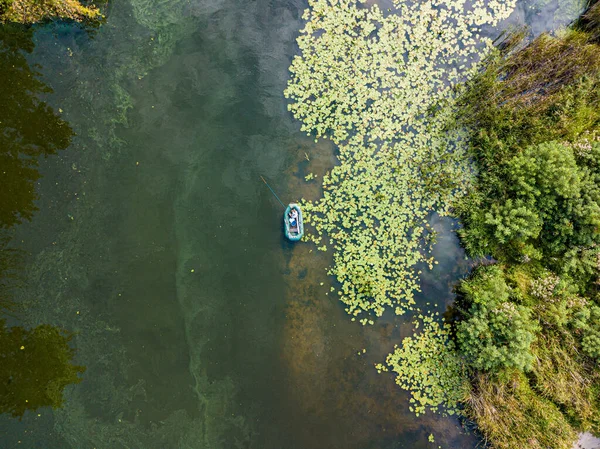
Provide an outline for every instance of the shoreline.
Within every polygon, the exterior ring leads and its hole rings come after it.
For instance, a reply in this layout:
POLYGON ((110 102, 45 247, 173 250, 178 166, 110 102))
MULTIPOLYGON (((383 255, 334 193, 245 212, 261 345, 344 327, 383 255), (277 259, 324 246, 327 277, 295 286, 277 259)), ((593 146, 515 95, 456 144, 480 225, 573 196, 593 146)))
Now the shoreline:
POLYGON ((590 433, 586 432, 579 434, 579 440, 574 444, 573 449, 600 449, 600 438, 596 437, 590 433))

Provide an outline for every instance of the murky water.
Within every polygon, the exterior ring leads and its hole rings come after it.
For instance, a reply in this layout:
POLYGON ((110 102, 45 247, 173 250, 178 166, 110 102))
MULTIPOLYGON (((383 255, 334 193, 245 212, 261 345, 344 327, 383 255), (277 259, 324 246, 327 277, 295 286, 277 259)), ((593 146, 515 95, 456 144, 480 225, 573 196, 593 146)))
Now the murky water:
MULTIPOLYGON (((28 412, 21 421, 0 416, 0 448, 139 448, 378 449, 434 447, 426 439, 431 432, 443 449, 475 447, 477 438, 464 432, 455 420, 429 415, 417 419, 409 412, 406 396, 387 374, 378 375, 373 368, 411 330, 410 323, 387 315, 372 328, 351 322, 334 296, 328 294, 331 281, 326 275, 328 254, 317 254, 309 244, 292 245, 282 239, 280 207, 259 178, 266 176, 285 202, 319 195, 319 183, 303 181, 308 171, 321 175, 335 163, 334 147, 305 138, 289 114, 282 96, 305 1, 171 1, 131 0, 111 3, 106 24, 93 32, 59 22, 37 27, 32 38, 36 48, 28 57, 54 92, 43 97, 72 127, 76 134, 69 148, 41 161, 38 208, 32 220, 14 228, 12 246, 28 253, 21 275, 25 285, 15 297, 27 310, 20 315, 27 326, 49 323, 75 332, 76 362, 87 367, 82 384, 68 387, 63 409, 28 412)), ((434 252, 440 264, 423 278, 422 302, 430 300, 442 312, 452 300, 451 285, 470 269, 449 222, 434 218, 434 226, 443 231, 434 252)), ((554 23, 554 6, 546 6, 547 13, 527 19, 542 29, 554 23)), ((530 16, 518 12, 514 21, 530 16)))

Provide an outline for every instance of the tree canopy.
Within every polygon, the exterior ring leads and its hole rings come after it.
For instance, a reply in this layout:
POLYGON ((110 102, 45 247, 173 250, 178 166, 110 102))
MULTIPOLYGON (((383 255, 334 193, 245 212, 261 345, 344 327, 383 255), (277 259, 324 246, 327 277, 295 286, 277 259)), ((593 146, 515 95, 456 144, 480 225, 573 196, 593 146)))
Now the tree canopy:
POLYGON ((530 347, 535 338, 537 326, 531 315, 531 309, 510 301, 510 289, 507 285, 501 268, 496 266, 478 268, 470 279, 461 284, 461 290, 465 296, 464 301, 468 307, 465 311, 465 317, 457 326, 457 339, 460 350, 469 365, 476 370, 485 371, 496 371, 506 368, 516 368, 522 370, 529 370, 534 359, 530 347))

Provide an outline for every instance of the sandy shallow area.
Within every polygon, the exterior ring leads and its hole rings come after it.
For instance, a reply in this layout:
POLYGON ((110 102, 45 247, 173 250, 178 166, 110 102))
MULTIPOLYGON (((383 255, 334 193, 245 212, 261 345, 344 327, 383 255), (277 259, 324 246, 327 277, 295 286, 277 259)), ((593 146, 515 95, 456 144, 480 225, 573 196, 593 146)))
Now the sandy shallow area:
POLYGON ((600 449, 600 438, 595 437, 589 433, 581 433, 578 442, 574 445, 573 449, 600 449))

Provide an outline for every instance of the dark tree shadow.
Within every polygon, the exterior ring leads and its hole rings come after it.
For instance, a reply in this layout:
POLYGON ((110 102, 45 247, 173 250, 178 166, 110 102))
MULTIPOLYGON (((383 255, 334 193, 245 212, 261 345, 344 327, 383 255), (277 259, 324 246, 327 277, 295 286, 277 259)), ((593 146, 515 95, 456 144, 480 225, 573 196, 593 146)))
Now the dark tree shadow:
POLYGON ((39 79, 40 74, 27 63, 24 53, 33 51, 32 29, 14 24, 0 25, 0 228, 7 228, 19 223, 24 219, 30 220, 36 209, 34 202, 37 197, 35 183, 39 178, 38 161, 41 156, 48 156, 68 147, 74 134, 69 124, 58 116, 52 108, 38 98, 42 94, 53 92, 39 79))
MULTIPOLYGON (((34 203, 37 197, 35 183, 40 177, 38 162, 42 156, 46 157, 68 147, 74 134, 70 126, 55 113, 52 108, 39 99, 40 95, 50 93, 51 89, 39 80, 40 74, 26 61, 25 52, 33 51, 32 28, 10 24, 0 26, 0 313, 10 313, 16 311, 13 295, 20 282, 19 275, 22 262, 20 251, 10 247, 10 235, 9 228, 25 220, 30 220, 36 208, 34 203)), ((72 337, 70 333, 50 325, 41 325, 31 329, 18 326, 7 328, 5 319, 0 319, 0 413, 8 413, 15 417, 22 417, 25 411, 47 406, 55 408, 62 406, 64 389, 67 385, 81 382, 79 374, 84 372, 85 368, 73 364, 74 351, 69 344, 72 337)))
MULTIPOLYGON (((64 389, 67 385, 81 382, 79 374, 85 372, 85 367, 73 364, 74 350, 69 344, 73 335, 54 326, 44 324, 29 330, 21 326, 7 327, 5 320, 0 318, 0 413, 8 413, 15 417, 22 417, 26 410, 33 410, 48 406, 55 408, 62 406, 64 389)), ((23 261, 21 251, 7 247, 10 238, 0 229, 0 312, 15 315, 18 309, 12 298, 15 290, 22 285, 19 274, 23 261)))
POLYGON ((61 406, 63 402, 63 390, 67 385, 79 383, 82 379, 77 375, 86 371, 84 367, 71 364, 75 352, 69 345, 72 335, 53 326, 47 325, 41 325, 31 329, 26 329, 22 327, 15 327, 7 328, 4 320, 0 320, 0 413, 9 413, 14 417, 22 417, 26 411, 48 406, 56 408, 61 406))
POLYGON ((0 313, 5 313, 13 314, 17 309, 17 304, 12 300, 14 289, 18 288, 21 284, 19 274, 19 270, 22 266, 23 258, 23 251, 9 247, 10 238, 5 231, 0 229, 0 313))

